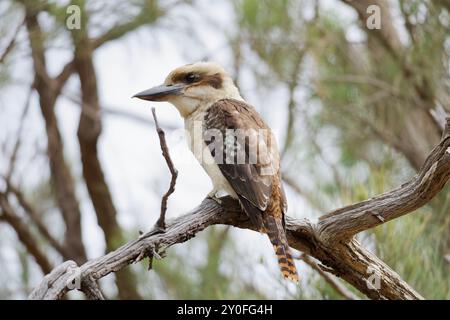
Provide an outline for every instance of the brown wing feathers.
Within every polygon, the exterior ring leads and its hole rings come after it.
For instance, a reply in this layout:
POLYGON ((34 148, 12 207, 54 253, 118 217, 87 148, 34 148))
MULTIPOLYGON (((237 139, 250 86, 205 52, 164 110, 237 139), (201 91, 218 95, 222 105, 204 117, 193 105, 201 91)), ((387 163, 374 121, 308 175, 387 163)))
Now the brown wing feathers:
MULTIPOLYGON (((284 216, 287 206, 278 171, 278 152, 274 146, 274 141, 269 128, 253 108, 244 102, 233 99, 222 99, 211 106, 206 114, 204 124, 204 131, 213 129, 220 130, 225 141, 224 145, 214 143, 215 150, 211 150, 213 157, 218 153, 222 153, 224 162, 227 156, 233 158, 233 163, 217 163, 219 168, 238 196, 242 207, 244 211, 252 222, 259 230, 268 234, 270 240, 274 247, 283 276, 297 282, 298 278, 296 268, 289 249, 284 228, 284 216), (259 133, 260 128, 264 130, 266 134, 258 135, 258 139, 264 139, 265 150, 258 148, 258 155, 255 162, 249 163, 250 139, 240 140, 236 138, 228 138, 226 129, 243 130, 248 134, 259 133), (238 150, 245 150, 245 163, 236 161, 236 154, 238 150), (267 174, 267 169, 276 169, 272 174, 267 174)), ((211 146, 211 138, 205 139, 206 145, 211 146)))

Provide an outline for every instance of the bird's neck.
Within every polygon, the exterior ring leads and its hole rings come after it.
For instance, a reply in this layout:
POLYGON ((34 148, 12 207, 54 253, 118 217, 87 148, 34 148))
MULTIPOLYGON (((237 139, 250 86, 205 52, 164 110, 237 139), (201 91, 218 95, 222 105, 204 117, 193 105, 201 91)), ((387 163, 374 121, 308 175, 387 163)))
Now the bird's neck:
POLYGON ((200 101, 198 105, 193 112, 190 113, 183 116, 186 124, 189 122, 203 120, 204 115, 211 106, 214 103, 200 101))
POLYGON ((211 105, 220 100, 229 98, 244 101, 240 94, 238 89, 234 84, 231 78, 226 77, 223 82, 221 90, 217 90, 207 87, 203 88, 203 87, 198 88, 194 91, 186 91, 182 96, 175 95, 167 101, 171 103, 177 108, 183 118, 186 120, 201 113, 206 112, 211 105))
MULTIPOLYGON (((217 99, 211 101, 207 100, 198 100, 196 105, 195 108, 191 108, 192 112, 186 113, 186 111, 183 115, 182 109, 178 108, 178 109, 185 120, 185 121, 189 121, 193 119, 195 119, 199 120, 199 116, 204 114, 214 103, 223 99, 233 99, 237 100, 244 101, 244 100, 241 96, 237 90, 235 92, 231 92, 230 94, 219 97, 217 97, 217 99)), ((184 110, 190 110, 186 108, 185 108, 184 110)))

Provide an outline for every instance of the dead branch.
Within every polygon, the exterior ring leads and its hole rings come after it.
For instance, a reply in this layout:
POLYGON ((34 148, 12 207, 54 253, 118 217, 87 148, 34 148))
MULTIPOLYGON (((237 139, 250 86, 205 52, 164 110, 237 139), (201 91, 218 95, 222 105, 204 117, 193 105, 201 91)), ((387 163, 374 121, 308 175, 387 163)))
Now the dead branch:
POLYGON ((348 300, 359 300, 359 298, 352 292, 348 289, 341 283, 331 274, 321 265, 316 261, 308 255, 302 254, 298 257, 314 270, 318 272, 331 287, 338 293, 343 297, 348 300))
POLYGON ((45 276, 39 286, 34 289, 29 295, 29 299, 35 300, 36 299, 47 300, 51 300, 60 299, 64 296, 65 292, 60 290, 61 287, 72 287, 68 284, 71 283, 70 276, 75 269, 77 268, 77 264, 73 261, 68 260, 53 269, 50 273, 45 276), (60 283, 62 278, 65 283, 60 283))
POLYGON ((169 188, 162 198, 161 203, 161 207, 160 216, 156 224, 156 226, 163 230, 165 229, 165 216, 167 209, 167 202, 169 197, 175 190, 176 181, 178 176, 178 172, 174 165, 172 160, 170 156, 169 149, 165 137, 165 133, 163 129, 159 125, 156 114, 155 108, 152 108, 152 114, 154 119, 156 130, 158 134, 160 142, 160 146, 162 151, 162 154, 166 162, 171 174, 171 179, 170 183, 169 188))
MULTIPOLYGON (((450 118, 447 118, 444 134, 441 141, 431 152, 419 173, 409 181, 398 188, 377 197, 337 210, 326 215, 316 224, 304 219, 286 218, 286 229, 290 246, 315 258, 330 272, 341 278, 372 299, 423 299, 423 297, 412 288, 393 270, 372 253, 362 247, 356 239, 350 236, 416 210, 430 201, 444 186, 450 177, 450 118)), ((104 256, 89 261, 79 267, 81 283, 86 279, 97 280, 112 272, 116 272, 131 264, 141 260, 156 249, 164 250, 173 245, 187 241, 209 226, 217 224, 224 224, 246 229, 255 229, 242 212, 238 202, 228 197, 222 199, 221 205, 208 197, 193 211, 168 222, 164 234, 156 228, 104 256)), ((57 272, 57 276, 52 276, 53 272, 43 280, 49 289, 41 295, 43 284, 37 287, 29 297, 33 299, 56 299, 62 297, 69 289, 66 284, 71 274, 57 272), (53 284, 49 285, 49 278, 53 284)))
POLYGON ((368 200, 342 208, 321 217, 317 227, 322 238, 326 238, 330 241, 340 241, 343 239, 349 239, 356 234, 362 231, 373 228, 381 224, 411 212, 421 207, 427 203, 442 189, 448 180, 450 172, 450 152, 448 148, 450 137, 450 116, 446 120, 446 125, 441 142, 433 149, 419 172, 408 182, 396 189, 368 200))

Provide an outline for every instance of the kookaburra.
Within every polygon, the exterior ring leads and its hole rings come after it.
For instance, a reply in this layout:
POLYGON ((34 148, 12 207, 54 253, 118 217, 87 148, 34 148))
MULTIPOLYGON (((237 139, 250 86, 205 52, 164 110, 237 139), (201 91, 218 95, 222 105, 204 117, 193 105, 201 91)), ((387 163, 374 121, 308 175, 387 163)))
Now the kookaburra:
POLYGON ((279 154, 274 137, 270 129, 252 106, 245 102, 231 78, 220 65, 209 62, 199 62, 180 67, 170 72, 163 84, 138 93, 135 97, 150 101, 166 101, 174 105, 184 119, 186 131, 190 139, 190 148, 211 179, 214 187, 210 196, 216 199, 216 195, 224 192, 239 201, 243 210, 258 230, 267 234, 274 247, 283 276, 298 283, 297 272, 286 237, 284 215, 287 209, 287 203, 282 184, 279 167, 279 154))

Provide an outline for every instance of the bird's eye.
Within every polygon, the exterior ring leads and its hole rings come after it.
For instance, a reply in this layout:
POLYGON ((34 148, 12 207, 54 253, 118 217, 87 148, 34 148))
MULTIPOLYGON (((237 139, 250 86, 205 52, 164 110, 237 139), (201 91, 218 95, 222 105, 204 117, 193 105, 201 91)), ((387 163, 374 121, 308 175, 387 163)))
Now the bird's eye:
POLYGON ((198 79, 198 75, 193 73, 188 73, 185 77, 185 81, 188 83, 192 83, 196 81, 198 79))

